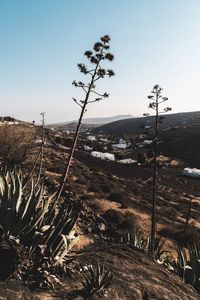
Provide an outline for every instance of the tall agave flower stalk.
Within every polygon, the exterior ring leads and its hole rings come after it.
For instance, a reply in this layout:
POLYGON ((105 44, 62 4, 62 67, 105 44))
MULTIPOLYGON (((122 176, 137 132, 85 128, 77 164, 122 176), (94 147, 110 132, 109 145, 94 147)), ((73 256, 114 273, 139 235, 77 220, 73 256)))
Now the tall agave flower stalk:
POLYGON ((42 117, 42 139, 40 153, 40 158, 39 167, 38 176, 36 184, 38 184, 40 180, 42 169, 43 160, 44 154, 45 136, 45 127, 44 129, 45 123, 45 112, 41 112, 43 113, 40 113, 42 117))
POLYGON ((90 76, 90 82, 87 84, 81 81, 73 81, 73 85, 77 88, 81 88, 85 96, 80 100, 73 98, 74 102, 79 105, 81 109, 80 116, 78 122, 71 149, 69 154, 64 173, 57 196, 57 201, 59 200, 69 173, 70 166, 75 150, 80 131, 83 117, 86 110, 87 105, 92 103, 101 101, 105 98, 109 97, 109 94, 105 92, 103 94, 96 91, 96 82, 101 79, 106 77, 110 77, 114 76, 113 70, 103 68, 103 62, 107 60, 112 61, 114 57, 109 51, 110 45, 109 47, 110 37, 107 35, 105 35, 99 39, 101 40, 94 44, 93 51, 89 50, 85 52, 85 55, 89 61, 92 66, 89 68, 85 65, 81 63, 78 64, 78 68, 82 74, 90 76))
POLYGON ((36 186, 39 183, 42 171, 42 167, 44 155, 44 149, 46 136, 45 129, 45 112, 40 113, 41 117, 42 115, 41 134, 41 145, 38 153, 36 157, 31 170, 29 174, 24 182, 24 185, 25 187, 32 178, 34 174, 34 172, 39 160, 39 168, 37 177, 36 186))
MULTIPOLYGON (((156 213, 157 192, 158 188, 158 172, 157 161, 158 155, 159 133, 159 125, 164 117, 159 115, 166 113, 172 109, 169 107, 164 108, 161 112, 159 109, 162 103, 167 101, 168 99, 167 97, 163 97, 161 93, 163 89, 158 85, 155 85, 152 90, 151 94, 147 97, 152 101, 149 103, 149 108, 154 110, 155 111, 154 124, 154 157, 153 178, 153 185, 152 206, 151 227, 151 239, 150 252, 152 255, 154 254, 156 230, 156 218, 157 220, 156 213)), ((145 116, 149 116, 149 114, 144 114, 145 116)))

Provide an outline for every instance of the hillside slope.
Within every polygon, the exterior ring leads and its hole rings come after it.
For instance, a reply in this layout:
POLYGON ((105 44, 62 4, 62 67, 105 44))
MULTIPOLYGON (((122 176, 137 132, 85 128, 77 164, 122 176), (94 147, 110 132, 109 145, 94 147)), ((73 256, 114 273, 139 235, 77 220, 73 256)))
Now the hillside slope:
MULTIPOLYGON (((118 121, 107 124, 106 124, 95 129, 94 130, 95 133, 101 132, 105 134, 110 134, 118 136, 124 135, 125 134, 130 135, 142 133, 144 132, 144 127, 147 126, 152 126, 154 122, 154 117, 150 116, 149 117, 133 118, 118 121)), ((182 113, 168 114, 164 116, 164 120, 161 125, 161 128, 164 129, 168 128, 172 126, 176 127, 177 126, 189 126, 200 125, 200 111, 196 111, 198 112, 190 112, 182 113)))
MULTIPOLYGON (((82 127, 86 129, 89 128, 95 128, 101 125, 106 124, 120 120, 122 120, 127 119, 133 117, 130 115, 119 115, 115 116, 109 117, 89 118, 84 118, 82 121, 82 127)), ((68 130, 73 130, 75 129, 77 125, 77 121, 69 121, 71 122, 66 122, 51 124, 47 125, 48 128, 53 128, 65 131, 68 130)))
MULTIPOLYGON (((127 232, 134 229, 135 223, 138 228, 145 236, 149 233, 150 225, 151 201, 152 194, 151 187, 152 169, 139 166, 128 167, 116 163, 99 160, 77 151, 63 195, 64 200, 79 199, 82 209, 77 225, 77 234, 81 237, 75 249, 76 253, 81 254, 69 267, 70 276, 65 275, 61 280, 63 286, 56 288, 56 294, 51 291, 43 293, 37 290, 33 292, 17 283, 8 282, 0 283, 0 299, 75 299, 84 300, 80 293, 82 286, 81 279, 80 264, 86 267, 91 264, 95 265, 99 261, 104 264, 106 268, 112 271, 114 277, 110 287, 105 292, 104 299, 123 300, 151 300, 155 299, 162 300, 190 300, 200 299, 199 295, 188 285, 184 284, 180 278, 151 259, 143 251, 138 251, 132 246, 126 243, 127 232), (71 275, 70 270, 76 270, 71 275), (72 291, 76 292, 72 298, 72 291)), ((191 220, 196 229, 200 227, 199 220, 200 189, 199 182, 190 178, 183 178, 179 175, 183 166, 171 167, 160 170, 158 198, 158 230, 168 229, 169 238, 167 237, 166 249, 175 253, 175 247, 170 236, 174 232, 178 225, 184 224, 189 200, 185 194, 194 194, 191 215, 191 220)), ((48 142, 45 146, 43 166, 43 182, 53 194, 57 189, 64 168, 69 149, 61 145, 57 148, 48 142)), ((35 157, 41 146, 36 143, 33 153, 27 157, 27 161, 22 165, 27 170, 31 167, 35 157)), ((64 138, 65 134, 52 131, 52 135, 59 134, 64 138)), ((97 295, 89 299, 99 299, 97 295)), ((34 130, 30 126, 29 130, 34 130)))
POLYGON ((143 253, 125 246, 118 244, 111 243, 107 244, 101 242, 101 244, 94 244, 89 248, 87 253, 80 259, 82 265, 86 266, 90 264, 94 264, 98 261, 103 261, 107 269, 111 270, 113 274, 113 280, 111 285, 102 296, 94 295, 88 298, 84 298, 81 294, 81 290, 82 286, 81 281, 81 274, 76 273, 71 279, 67 277, 63 287, 54 291, 45 291, 37 290, 33 291, 17 282, 12 282, 0 283, 0 299, 3 300, 14 299, 19 300, 23 299, 30 300, 45 300, 43 299, 54 300, 68 299, 75 300, 86 300, 84 299, 96 300, 104 299, 123 300, 198 300, 200 297, 192 287, 184 284, 180 278, 164 268, 150 259, 143 253))

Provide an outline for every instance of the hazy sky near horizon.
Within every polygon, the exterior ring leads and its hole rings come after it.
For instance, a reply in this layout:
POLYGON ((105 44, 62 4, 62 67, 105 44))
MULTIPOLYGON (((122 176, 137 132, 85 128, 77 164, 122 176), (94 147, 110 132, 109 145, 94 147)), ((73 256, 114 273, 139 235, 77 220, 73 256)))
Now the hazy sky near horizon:
POLYGON ((83 55, 86 50, 90 49, 100 36, 108 33, 111 37, 111 51, 115 56, 115 61, 106 65, 115 71, 116 76, 110 79, 104 79, 97 84, 98 91, 108 92, 111 97, 101 102, 90 105, 85 117, 101 117, 122 114, 131 114, 138 117, 144 112, 149 112, 147 96, 155 84, 159 84, 163 89, 163 95, 170 97, 167 105, 172 107, 174 112, 199 110, 200 76, 200 0, 194 0, 71 0, 0 0, 0 96, 1 110, 0 115, 9 115, 29 121, 40 121, 40 112, 46 112, 46 123, 67 121, 77 119, 79 114, 79 107, 74 104, 72 97, 82 96, 81 92, 74 88, 71 84, 74 79, 79 80, 84 80, 77 68, 77 62, 86 62, 83 55))

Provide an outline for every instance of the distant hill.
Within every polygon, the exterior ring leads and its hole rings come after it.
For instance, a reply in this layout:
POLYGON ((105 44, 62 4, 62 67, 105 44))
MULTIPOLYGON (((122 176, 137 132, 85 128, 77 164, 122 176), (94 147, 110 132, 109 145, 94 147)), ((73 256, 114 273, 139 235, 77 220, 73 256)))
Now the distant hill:
POLYGON ((121 120, 132 118, 133 116, 129 114, 125 115, 118 115, 110 117, 105 117, 93 118, 89 118, 83 119, 83 124, 105 124, 121 120))
POLYGON ((0 126, 3 125, 10 125, 25 124, 30 124, 30 123, 20 120, 10 116, 0 116, 0 126))
MULTIPOLYGON (((154 122, 154 117, 152 116, 148 116, 150 117, 131 118, 123 120, 121 120, 100 126, 92 130, 96 133, 100 132, 106 134, 112 134, 118 136, 125 134, 137 134, 144 133, 145 126, 146 127, 152 127, 154 122)), ((178 113, 163 115, 164 117, 162 124, 160 125, 162 129, 165 129, 174 127, 195 126, 200 126, 200 110, 195 112, 178 113)))
MULTIPOLYGON (((87 118, 83 119, 82 123, 85 128, 94 128, 101 125, 106 124, 120 120, 124 119, 128 119, 132 117, 132 115, 116 115, 118 116, 107 117, 89 118, 87 118)), ((69 122, 65 122, 52 124, 48 124, 47 127, 52 127, 56 129, 65 130, 71 130, 75 129, 76 125, 77 125, 77 121, 71 121, 69 122)))

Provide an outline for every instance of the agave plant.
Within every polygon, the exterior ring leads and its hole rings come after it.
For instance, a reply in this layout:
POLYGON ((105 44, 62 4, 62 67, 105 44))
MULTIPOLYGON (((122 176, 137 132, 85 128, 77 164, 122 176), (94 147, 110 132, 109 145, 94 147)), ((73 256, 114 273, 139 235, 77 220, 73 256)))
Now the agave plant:
MULTIPOLYGON (((166 256, 167 255, 164 255, 170 251, 163 250, 164 245, 165 243, 165 239, 158 235, 157 234, 154 238, 154 251, 153 258, 158 261, 160 261, 164 260, 166 256)), ((151 235, 149 235, 147 239, 147 241, 145 247, 145 252, 151 254, 151 235)))
MULTIPOLYGON (((136 249, 143 251, 147 253, 151 253, 151 237, 149 234, 146 241, 144 237, 139 231, 135 230, 131 232, 128 232, 128 243, 132 244, 136 249)), ((169 251, 163 250, 163 248, 165 243, 165 239, 159 236, 156 236, 154 240, 154 253, 153 258, 157 261, 161 261, 161 259, 164 260, 166 256, 163 254, 165 254, 169 251)))
POLYGON ((177 245, 177 251, 178 255, 176 260, 172 263, 175 273, 176 273, 182 278, 184 282, 191 285, 199 292, 200 290, 200 244, 195 243, 191 243, 193 244, 190 244, 186 247, 182 247, 181 245, 177 245))
POLYGON ((100 293, 109 286, 113 278, 113 277, 112 273, 108 270, 106 269, 104 265, 99 263, 99 260, 96 267, 95 267, 92 265, 91 265, 87 268, 88 270, 88 272, 87 276, 83 271, 83 278, 84 278, 82 282, 84 289, 84 294, 87 296, 89 296, 95 293, 100 293))
POLYGON ((74 232, 74 228, 78 215, 78 211, 76 210, 74 205, 65 203, 56 208, 54 205, 54 198, 55 194, 49 196, 44 186, 41 186, 36 189, 33 182, 28 186, 23 187, 23 176, 21 172, 7 172, 6 175, 0 174, 0 225, 4 233, 8 236, 12 236, 19 239, 20 243, 28 247, 30 255, 34 254, 36 250, 39 246, 42 255, 53 258, 56 263, 62 263, 77 239, 74 232))
POLYGON ((133 232, 128 232, 128 237, 127 235, 128 241, 128 243, 132 244, 136 249, 140 250, 144 250, 145 243, 143 235, 139 232, 134 230, 133 232))

